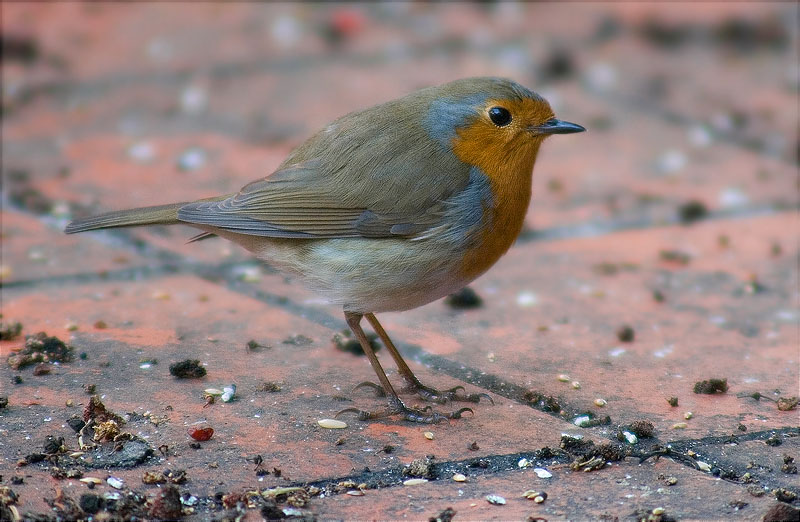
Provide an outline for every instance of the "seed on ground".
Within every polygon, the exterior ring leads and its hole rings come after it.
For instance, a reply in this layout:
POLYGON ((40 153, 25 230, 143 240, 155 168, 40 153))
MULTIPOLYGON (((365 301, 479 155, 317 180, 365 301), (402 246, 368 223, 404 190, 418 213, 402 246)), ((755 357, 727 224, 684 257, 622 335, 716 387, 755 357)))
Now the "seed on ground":
POLYGON ((323 428, 330 429, 342 429, 347 428, 348 424, 340 420, 332 419, 322 419, 318 421, 318 425, 323 428))
POLYGON ((434 439, 434 435, 433 432, 427 431, 423 433, 424 437, 428 440, 432 440, 434 439))
POLYGON ((457 473, 453 475, 452 479, 457 482, 464 482, 468 479, 467 478, 464 474, 458 473, 457 473))
POLYGON ((559 375, 558 376, 558 380, 561 382, 568 382, 571 380, 568 374, 561 374, 559 375))
POLYGON ((405 486, 411 486, 423 484, 428 482, 428 480, 423 478, 414 478, 404 481, 403 484, 405 486))
POLYGON ((599 407, 603 407, 607 405, 607 401, 606 400, 601 398, 598 398, 594 400, 594 402, 595 406, 599 407))
POLYGON ((688 426, 689 425, 685 422, 680 422, 673 424, 672 428, 675 429, 686 429, 688 426))

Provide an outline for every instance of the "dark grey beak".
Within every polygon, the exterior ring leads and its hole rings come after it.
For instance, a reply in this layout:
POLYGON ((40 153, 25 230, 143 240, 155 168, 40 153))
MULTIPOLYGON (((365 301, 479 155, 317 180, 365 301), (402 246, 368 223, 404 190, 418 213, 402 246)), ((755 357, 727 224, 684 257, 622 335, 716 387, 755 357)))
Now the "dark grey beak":
POLYGON ((549 135, 552 134, 566 134, 582 132, 586 130, 583 126, 573 123, 553 118, 541 125, 529 128, 533 131, 539 134, 549 135))

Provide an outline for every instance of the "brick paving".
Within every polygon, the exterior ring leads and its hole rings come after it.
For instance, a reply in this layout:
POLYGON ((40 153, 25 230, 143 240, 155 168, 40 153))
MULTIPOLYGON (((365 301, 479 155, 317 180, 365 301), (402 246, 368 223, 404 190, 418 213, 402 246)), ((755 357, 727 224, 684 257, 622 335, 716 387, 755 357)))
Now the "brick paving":
POLYGON ((187 480, 176 485, 183 517, 196 520, 288 516, 325 519, 429 519, 452 507, 456 520, 523 519, 760 519, 779 504, 797 511, 798 410, 777 408, 798 394, 800 347, 797 56, 797 4, 496 4, 310 6, 305 4, 18 4, 3 4, 2 322, 21 321, 22 336, 0 342, 0 451, 0 489, 2 516, 81 518, 100 508, 124 517, 176 518, 157 497, 171 486, 142 483, 144 473, 185 469, 187 480), (345 327, 340 311, 221 239, 185 244, 194 231, 183 227, 120 230, 65 237, 61 231, 70 218, 106 210, 200 198, 229 191, 272 171, 293 147, 326 122, 346 112, 469 74, 510 76, 547 96, 560 117, 586 125, 590 133, 548 141, 535 167, 534 198, 521 238, 498 265, 472 285, 484 304, 462 311, 439 301, 409 312, 383 315, 382 321, 424 383, 488 393, 494 402, 474 405, 475 415, 431 427, 393 421, 360 422, 346 415, 347 429, 327 430, 316 423, 345 407, 378 408, 382 399, 354 384, 375 378, 365 359, 334 349, 333 336, 345 327), (78 436, 66 422, 89 404, 89 385, 110 410, 124 417, 123 437, 80 452, 78 436), (30 335, 42 330, 75 346, 75 360, 51 365, 49 373, 8 366, 30 335), (171 362, 198 358, 208 373, 198 380, 179 380, 168 374, 171 362), (404 487, 404 466, 433 455, 426 483, 404 487), (207 404, 203 390, 236 383, 236 401, 207 404), (216 430, 210 441, 193 444, 186 431, 201 420, 216 430), (695 394, 695 382, 727 378, 726 393, 695 394), (652 437, 625 438, 639 421, 652 423, 652 437), (548 493, 542 504, 521 496, 527 489, 548 493), (305 488, 279 494, 276 508, 268 500, 276 487, 305 488), (62 448, 45 448, 46 437, 64 437, 62 448), (621 341, 618 331, 628 325, 634 339, 621 341), (505 497, 506 505, 489 504, 487 494, 505 497), (103 480, 92 490, 79 476, 103 480), (120 490, 109 485, 108 476, 123 480, 120 490))

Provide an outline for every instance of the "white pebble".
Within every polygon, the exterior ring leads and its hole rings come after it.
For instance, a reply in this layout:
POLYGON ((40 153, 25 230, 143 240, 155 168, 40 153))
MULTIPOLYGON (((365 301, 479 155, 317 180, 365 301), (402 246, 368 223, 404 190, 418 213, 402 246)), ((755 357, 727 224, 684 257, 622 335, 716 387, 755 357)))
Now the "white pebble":
POLYGON ((121 479, 111 476, 107 478, 106 482, 112 487, 116 489, 121 489, 124 487, 124 483, 121 479))
POLYGON ((413 478, 407 480, 403 482, 403 485, 407 486, 411 486, 423 484, 428 482, 428 480, 423 478, 413 478))
POLYGON ((505 505, 507 500, 503 497, 498 495, 491 494, 493 495, 488 495, 487 494, 486 499, 490 504, 497 505, 505 505))
POLYGON ((656 167, 659 172, 666 174, 674 173, 684 168, 688 161, 686 155, 681 151, 672 149, 665 152, 656 160, 656 167))
POLYGON ((540 478, 547 479, 545 478, 550 478, 553 476, 552 473, 547 470, 543 468, 534 468, 534 473, 540 478))
POLYGON ((519 293, 516 300, 518 305, 521 307, 529 307, 538 304, 539 300, 536 294, 528 291, 524 291, 519 293))
POLYGON ((318 425, 323 428, 332 429, 342 429, 347 428, 347 424, 342 421, 334 419, 322 419, 318 421, 318 425))
POLYGON ((467 478, 464 474, 458 473, 457 473, 453 475, 452 479, 457 482, 464 482, 468 479, 467 478))

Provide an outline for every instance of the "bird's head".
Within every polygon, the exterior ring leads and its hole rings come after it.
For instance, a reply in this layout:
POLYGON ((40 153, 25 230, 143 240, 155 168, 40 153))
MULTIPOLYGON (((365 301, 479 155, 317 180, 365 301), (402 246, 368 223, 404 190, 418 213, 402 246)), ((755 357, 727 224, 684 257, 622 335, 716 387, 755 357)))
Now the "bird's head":
POLYGON ((511 170, 518 172, 523 169, 529 175, 540 144, 549 135, 581 132, 586 130, 580 125, 556 119, 548 102, 536 93, 510 80, 498 78, 468 78, 449 83, 436 88, 437 92, 428 109, 425 125, 430 135, 464 162, 478 167, 491 177, 511 170))

